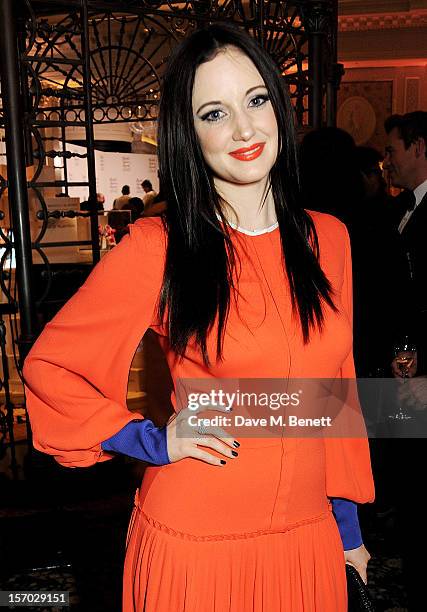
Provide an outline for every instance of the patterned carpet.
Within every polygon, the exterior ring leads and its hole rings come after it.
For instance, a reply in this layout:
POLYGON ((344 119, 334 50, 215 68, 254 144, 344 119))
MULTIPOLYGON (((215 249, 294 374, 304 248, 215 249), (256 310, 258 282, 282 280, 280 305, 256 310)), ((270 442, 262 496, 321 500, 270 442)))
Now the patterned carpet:
MULTIPOLYGON (((58 612, 62 610, 76 610, 84 612, 119 612, 121 608, 121 575, 124 553, 124 541, 135 488, 140 479, 140 467, 124 462, 114 465, 102 464, 84 471, 69 471, 65 473, 52 465, 48 480, 43 473, 44 482, 53 482, 51 494, 42 493, 35 484, 23 484, 19 492, 10 487, 7 503, 0 508, 0 589, 5 590, 57 590, 70 592, 70 607, 39 607, 13 608, 43 612, 58 612)), ((361 514, 366 545, 372 556, 369 566, 370 589, 378 612, 406 612, 406 600, 402 582, 401 560, 395 542, 393 514, 379 520, 375 513, 375 508, 371 507, 361 514)))
POLYGON ((402 582, 402 561, 396 548, 397 537, 395 535, 395 526, 393 513, 382 519, 377 518, 372 508, 368 513, 360 512, 365 544, 372 557, 369 563, 369 568, 368 572, 370 592, 375 603, 377 612, 407 612, 406 594, 402 582))

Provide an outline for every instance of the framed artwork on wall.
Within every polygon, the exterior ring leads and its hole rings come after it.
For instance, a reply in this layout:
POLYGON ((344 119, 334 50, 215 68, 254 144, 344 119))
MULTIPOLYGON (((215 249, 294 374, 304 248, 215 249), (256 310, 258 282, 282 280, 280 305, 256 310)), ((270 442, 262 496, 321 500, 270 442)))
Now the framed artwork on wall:
POLYGON ((393 81, 371 81, 343 82, 338 93, 337 126, 346 130, 352 135, 357 145, 371 146, 382 152, 384 151, 385 141, 384 122, 387 117, 392 114, 393 86, 393 81))

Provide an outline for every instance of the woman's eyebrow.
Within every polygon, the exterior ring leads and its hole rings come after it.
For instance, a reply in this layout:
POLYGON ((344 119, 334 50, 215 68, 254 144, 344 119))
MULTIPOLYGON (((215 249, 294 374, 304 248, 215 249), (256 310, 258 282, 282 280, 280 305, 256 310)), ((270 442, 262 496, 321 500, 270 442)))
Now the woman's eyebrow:
POLYGON ((221 104, 221 101, 209 101, 200 106, 196 113, 197 114, 205 107, 211 105, 217 105, 221 104))
MULTIPOLYGON (((219 100, 213 100, 215 101, 210 101, 203 104, 202 104, 196 112, 196 114, 199 114, 202 109, 206 106, 213 105, 218 105, 223 103, 219 100)), ((246 91, 245 96, 249 94, 253 91, 260 88, 265 88, 267 87, 263 84, 255 86, 254 86, 250 88, 246 91)))

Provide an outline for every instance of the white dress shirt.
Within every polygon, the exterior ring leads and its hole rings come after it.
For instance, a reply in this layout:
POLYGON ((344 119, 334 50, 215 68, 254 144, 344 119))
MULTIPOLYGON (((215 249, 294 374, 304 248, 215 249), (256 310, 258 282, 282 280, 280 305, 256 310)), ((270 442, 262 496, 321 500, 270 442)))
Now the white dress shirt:
POLYGON ((423 199, 427 192, 427 180, 426 180, 418 186, 413 192, 415 199, 415 203, 414 207, 406 212, 401 221, 398 228, 399 233, 401 233, 407 224, 410 218, 417 207, 423 199))

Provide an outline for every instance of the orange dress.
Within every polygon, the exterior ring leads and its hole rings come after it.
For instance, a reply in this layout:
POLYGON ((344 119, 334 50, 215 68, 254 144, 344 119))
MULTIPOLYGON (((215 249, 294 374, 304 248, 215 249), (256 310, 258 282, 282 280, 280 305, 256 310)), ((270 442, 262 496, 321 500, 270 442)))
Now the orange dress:
MULTIPOLYGON (((169 465, 148 468, 137 495, 129 529, 124 574, 123 612, 344 612, 347 608, 343 549, 328 497, 342 497, 361 503, 372 501, 374 495, 367 439, 280 438, 240 439, 239 457, 219 468, 190 458, 169 465)), ((164 325, 157 318, 156 306, 161 286, 167 237, 158 218, 144 219, 131 226, 131 233, 98 264, 87 281, 44 330, 26 360, 24 372, 27 386, 27 400, 36 448, 50 454, 65 466, 87 466, 109 458, 100 444, 136 417, 125 408, 129 367, 139 341, 149 326, 159 334, 174 378, 310 378, 354 377, 351 332, 351 265, 348 236, 344 226, 332 216, 312 213, 319 236, 321 266, 334 287, 337 313, 326 307, 324 332, 313 332, 309 343, 304 346, 299 322, 291 312, 289 291, 281 263, 280 231, 276 229, 252 237, 231 229, 241 262, 237 303, 232 300, 224 344, 224 360, 207 370, 195 345, 190 345, 185 359, 179 362, 170 351, 164 325)), ((216 336, 214 329, 207 342, 213 355, 216 336)))

